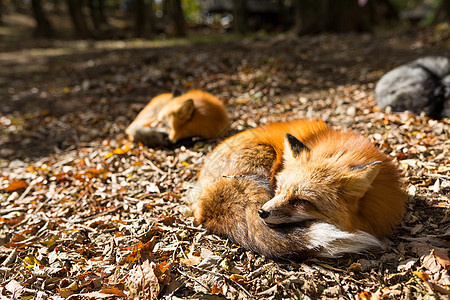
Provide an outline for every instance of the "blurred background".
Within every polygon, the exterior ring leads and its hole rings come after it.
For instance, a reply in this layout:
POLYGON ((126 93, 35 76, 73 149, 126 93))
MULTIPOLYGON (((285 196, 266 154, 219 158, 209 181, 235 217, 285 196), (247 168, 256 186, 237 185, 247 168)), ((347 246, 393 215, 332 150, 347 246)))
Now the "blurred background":
POLYGON ((0 38, 32 36, 42 38, 118 39, 135 38, 162 39, 176 36, 203 35, 232 32, 236 32, 241 34, 259 32, 274 34, 289 33, 301 35, 306 34, 314 34, 322 32, 377 31, 402 28, 414 28, 432 25, 448 20, 450 15, 450 0, 343 0, 339 1, 325 0, 199 0, 0 0, 0 38))
POLYGON ((380 77, 394 67, 426 55, 450 55, 450 0, 250 0, 246 1, 228 0, 0 0, 0 164, 8 164, 11 159, 33 159, 66 150, 89 146, 96 147, 101 143, 120 145, 126 137, 124 131, 140 110, 157 94, 176 90, 201 89, 212 93, 224 101, 231 116, 233 129, 240 130, 275 121, 298 118, 321 118, 333 125, 350 127, 361 132, 369 121, 356 121, 352 118, 375 108, 373 90, 380 77))

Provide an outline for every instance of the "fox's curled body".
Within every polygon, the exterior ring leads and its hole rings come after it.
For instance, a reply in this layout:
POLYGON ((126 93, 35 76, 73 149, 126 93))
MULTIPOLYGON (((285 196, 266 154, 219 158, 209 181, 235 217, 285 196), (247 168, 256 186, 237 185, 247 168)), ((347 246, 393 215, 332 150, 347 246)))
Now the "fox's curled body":
POLYGON ((197 221, 216 234, 225 235, 242 246, 269 257, 290 258, 313 254, 325 256, 333 256, 348 252, 358 252, 366 248, 380 245, 378 239, 390 233, 403 214, 405 197, 400 187, 397 170, 388 157, 380 152, 366 139, 359 135, 332 130, 322 121, 297 120, 293 122, 271 124, 242 132, 225 140, 211 153, 200 173, 197 184, 188 196, 197 221), (303 151, 285 139, 287 133, 297 138, 307 150, 303 151))

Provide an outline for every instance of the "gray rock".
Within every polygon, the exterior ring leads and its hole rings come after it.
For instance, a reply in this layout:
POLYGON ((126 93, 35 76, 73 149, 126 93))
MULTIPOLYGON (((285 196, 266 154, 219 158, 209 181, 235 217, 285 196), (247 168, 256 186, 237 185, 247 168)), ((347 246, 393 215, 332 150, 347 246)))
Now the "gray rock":
POLYGON ((375 94, 377 105, 383 109, 390 105, 393 111, 400 111, 409 110, 417 114, 424 112, 428 115, 434 118, 450 117, 450 57, 440 56, 427 56, 398 67, 390 71, 383 76, 378 83, 375 89, 375 94))

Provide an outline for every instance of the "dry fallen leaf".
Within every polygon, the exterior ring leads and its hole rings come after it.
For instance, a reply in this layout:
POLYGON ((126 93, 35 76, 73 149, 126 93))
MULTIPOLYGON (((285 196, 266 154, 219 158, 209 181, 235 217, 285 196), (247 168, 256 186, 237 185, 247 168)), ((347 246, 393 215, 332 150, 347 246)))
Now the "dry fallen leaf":
POLYGON ((134 299, 138 299, 139 298, 156 299, 160 291, 160 288, 158 279, 154 272, 156 267, 155 263, 146 260, 141 264, 135 266, 128 274, 126 281, 126 286, 130 292, 134 299))
POLYGON ((123 297, 127 296, 123 293, 123 291, 117 288, 111 287, 109 288, 104 288, 99 292, 101 293, 110 295, 114 295, 119 297, 123 297))
POLYGON ((377 300, 381 298, 376 294, 369 291, 364 291, 360 293, 359 293, 357 298, 360 300, 377 300))
POLYGON ((413 271, 413 274, 417 276, 423 281, 425 282, 429 280, 429 274, 425 273, 426 272, 417 271, 413 271))
POLYGON ((348 267, 348 271, 354 272, 357 273, 361 271, 361 264, 359 263, 353 263, 348 267))
POLYGON ((435 257, 438 262, 443 268, 448 270, 450 266, 450 261, 448 256, 444 253, 436 249, 434 249, 433 253, 435 257))
POLYGON ((237 282, 242 284, 246 282, 247 280, 247 278, 245 276, 237 274, 231 274, 233 275, 229 276, 230 279, 237 282))
POLYGON ((11 293, 12 293, 12 299, 19 299, 21 294, 22 294, 24 288, 20 283, 13 279, 14 280, 12 280, 6 284, 5 289, 11 293))
POLYGON ((17 181, 12 181, 5 189, 5 190, 10 192, 25 188, 27 187, 27 184, 25 180, 15 180, 17 181))

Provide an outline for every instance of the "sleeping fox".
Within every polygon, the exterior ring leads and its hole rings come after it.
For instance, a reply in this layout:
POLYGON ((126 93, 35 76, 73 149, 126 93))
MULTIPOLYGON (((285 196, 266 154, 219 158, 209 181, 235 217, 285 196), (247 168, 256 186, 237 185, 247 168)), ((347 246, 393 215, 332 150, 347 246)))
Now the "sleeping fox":
POLYGON ((215 138, 224 132, 229 124, 229 118, 224 104, 216 97, 209 93, 199 90, 192 90, 179 96, 175 96, 170 93, 161 94, 152 99, 148 104, 138 115, 126 130, 130 140, 143 143, 149 146, 166 146, 179 140, 192 137, 200 137, 208 139, 215 138))
POLYGON ((297 120, 292 122, 271 124, 242 132, 225 140, 211 153, 199 174, 198 182, 188 196, 196 221, 215 233, 225 235, 238 244, 268 257, 281 258, 294 258, 307 255, 334 256, 350 252, 358 252, 366 248, 380 246, 378 238, 388 235, 403 215, 406 198, 400 187, 398 172, 390 159, 379 151, 366 139, 359 135, 332 130, 322 121, 297 120))

